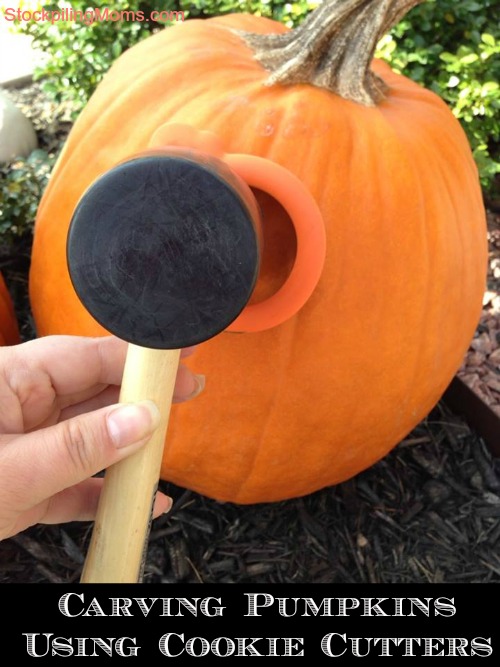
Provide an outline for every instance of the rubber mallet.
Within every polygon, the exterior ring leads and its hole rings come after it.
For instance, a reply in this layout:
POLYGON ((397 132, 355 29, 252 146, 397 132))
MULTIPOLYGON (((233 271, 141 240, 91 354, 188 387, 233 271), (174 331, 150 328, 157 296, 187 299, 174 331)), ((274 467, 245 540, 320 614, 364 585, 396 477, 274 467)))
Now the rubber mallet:
POLYGON ((161 461, 181 348, 198 344, 222 332, 236 319, 250 299, 258 275, 260 251, 260 214, 250 188, 222 161, 194 150, 173 148, 153 151, 136 156, 111 169, 92 184, 80 199, 71 221, 67 243, 68 268, 76 293, 87 310, 105 329, 129 343, 119 402, 127 403, 147 399, 153 400, 162 412, 162 422, 151 440, 141 451, 110 467, 107 471, 81 581, 85 583, 132 583, 142 581, 154 499, 159 480, 161 461))

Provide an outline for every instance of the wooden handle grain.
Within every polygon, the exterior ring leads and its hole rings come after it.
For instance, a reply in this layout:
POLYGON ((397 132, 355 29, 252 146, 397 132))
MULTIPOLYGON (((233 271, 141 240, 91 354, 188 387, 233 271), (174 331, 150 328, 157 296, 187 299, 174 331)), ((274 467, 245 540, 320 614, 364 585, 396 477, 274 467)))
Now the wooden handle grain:
POLYGON ((162 455, 181 350, 165 350, 149 349, 130 344, 125 366, 119 402, 128 403, 148 399, 154 401, 161 411, 161 421, 148 444, 135 454, 109 468, 106 472, 93 532, 81 578, 81 583, 136 583, 142 580, 145 555, 150 528, 153 505, 159 479, 162 455))

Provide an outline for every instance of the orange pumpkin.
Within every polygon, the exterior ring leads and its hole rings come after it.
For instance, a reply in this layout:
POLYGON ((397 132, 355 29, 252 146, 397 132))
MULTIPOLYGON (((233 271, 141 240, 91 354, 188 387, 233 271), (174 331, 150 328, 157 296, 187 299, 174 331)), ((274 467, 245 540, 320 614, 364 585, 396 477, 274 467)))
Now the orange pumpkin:
MULTIPOLYGON (((162 478, 220 500, 242 503, 268 502, 300 496, 347 479, 379 460, 430 412, 459 368, 479 320, 486 273, 487 250, 485 216, 477 172, 464 131, 441 99, 372 58, 377 39, 417 0, 393 2, 346 0, 342 4, 325 0, 301 27, 292 31, 271 20, 243 14, 182 23, 152 36, 124 53, 113 65, 72 130, 41 203, 36 223, 30 282, 32 308, 39 333, 104 334, 79 302, 70 283, 64 255, 69 220, 80 196, 98 175, 146 147, 155 131, 166 122, 179 122, 217 134, 227 151, 261 156, 285 167, 305 184, 321 209, 327 236, 327 257, 320 281, 309 301, 292 319, 265 332, 243 334, 223 333, 199 347, 189 364, 208 378, 205 392, 193 401, 173 407, 162 467, 162 478)), ((264 212, 265 261, 258 284, 262 293, 276 288, 293 262, 294 240, 285 214, 259 193, 264 212)))
POLYGON ((20 341, 19 332, 19 328, 12 298, 4 278, 0 272, 0 346, 7 345, 17 345, 20 341))

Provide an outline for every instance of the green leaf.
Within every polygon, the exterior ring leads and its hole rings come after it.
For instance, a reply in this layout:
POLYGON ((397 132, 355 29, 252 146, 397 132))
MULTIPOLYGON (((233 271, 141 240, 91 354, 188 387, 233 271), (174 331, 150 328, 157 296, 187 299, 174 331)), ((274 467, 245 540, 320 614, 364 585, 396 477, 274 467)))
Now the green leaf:
POLYGON ((464 64, 471 64, 477 61, 479 58, 478 54, 474 53, 470 53, 460 58, 460 62, 464 64))
POLYGON ((481 36, 481 38, 482 42, 490 46, 494 47, 496 43, 496 41, 492 34, 484 33, 481 36))
POLYGON ((483 5, 480 4, 474 1, 463 3, 468 11, 479 11, 484 9, 483 5))
POLYGON ((448 52, 442 52, 439 56, 440 59, 445 62, 452 63, 457 61, 457 57, 453 54, 448 52))
POLYGON ((493 81, 489 81, 485 83, 484 83, 482 87, 482 93, 486 95, 500 90, 500 86, 498 82, 493 81))
POLYGON ((120 55, 122 51, 122 47, 118 41, 115 41, 112 45, 111 49, 113 57, 114 58, 116 59, 120 55))

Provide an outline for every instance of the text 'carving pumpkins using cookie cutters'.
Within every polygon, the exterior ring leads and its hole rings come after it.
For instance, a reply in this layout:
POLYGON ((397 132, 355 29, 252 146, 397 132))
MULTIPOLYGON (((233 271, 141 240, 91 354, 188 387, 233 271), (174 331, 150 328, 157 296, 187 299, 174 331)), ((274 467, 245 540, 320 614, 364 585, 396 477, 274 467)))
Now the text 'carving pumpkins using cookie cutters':
POLYGON ((216 135, 194 130, 186 125, 165 125, 154 134, 148 150, 121 163, 97 179, 82 196, 72 217, 67 240, 67 262, 73 286, 84 306, 104 328, 130 343, 119 402, 154 400, 164 412, 160 426, 145 449, 108 469, 82 580, 86 582, 132 582, 140 580, 154 497, 160 475, 161 461, 180 349, 201 343, 224 331, 256 332, 277 326, 294 315, 307 301, 319 280, 325 257, 325 231, 319 208, 305 187, 292 173, 268 160, 250 155, 225 155, 216 135), (296 257, 288 276, 276 292, 266 298, 249 304, 258 279, 266 220, 250 188, 270 195, 287 213, 296 234, 296 257))

